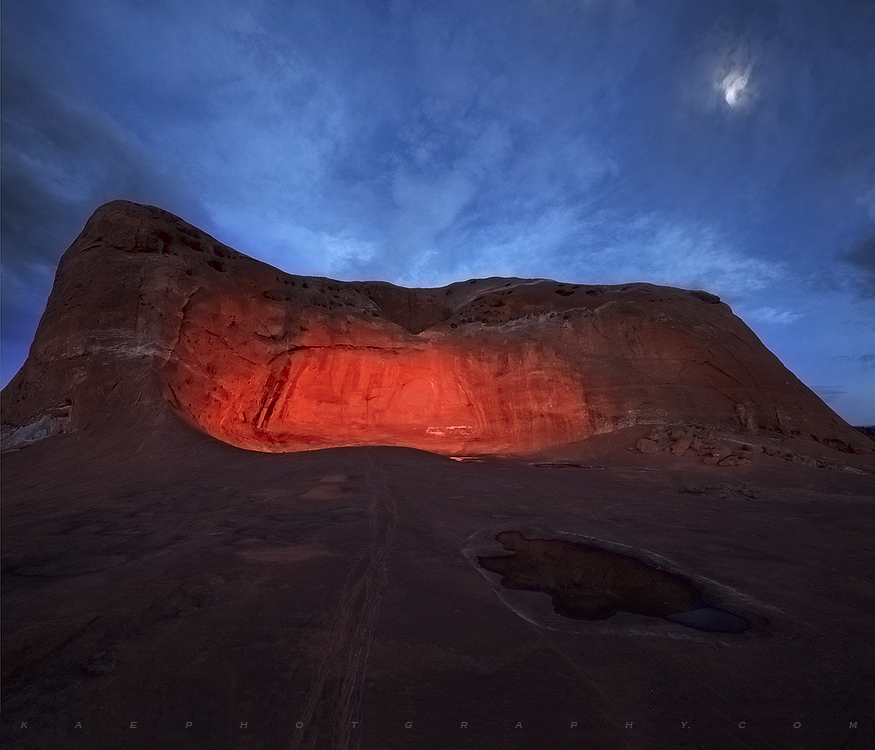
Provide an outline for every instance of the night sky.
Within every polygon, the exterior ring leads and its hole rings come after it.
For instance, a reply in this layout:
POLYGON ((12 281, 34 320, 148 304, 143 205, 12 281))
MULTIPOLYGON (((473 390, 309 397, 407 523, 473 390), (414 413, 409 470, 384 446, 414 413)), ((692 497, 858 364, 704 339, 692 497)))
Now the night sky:
POLYGON ((335 0, 149 0, 4 0, 2 8, 2 384, 13 377, 26 355, 60 258, 97 205, 117 197, 164 207, 240 251, 293 273, 424 286, 486 276, 541 277, 576 283, 651 282, 718 293, 795 373, 852 424, 875 424, 875 3, 870 0, 335 0))

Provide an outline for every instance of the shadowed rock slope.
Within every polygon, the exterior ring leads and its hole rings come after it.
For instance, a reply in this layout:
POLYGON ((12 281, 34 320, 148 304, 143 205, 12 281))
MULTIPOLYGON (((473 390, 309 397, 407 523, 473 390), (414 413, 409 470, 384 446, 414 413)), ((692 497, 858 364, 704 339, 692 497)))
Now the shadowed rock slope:
POLYGON ((180 424, 173 412, 208 434, 242 448, 279 452, 352 445, 404 445, 450 455, 509 454, 542 451, 628 426, 684 424, 812 440, 846 452, 871 453, 873 443, 845 423, 773 356, 728 306, 709 293, 636 283, 619 286, 585 285, 507 278, 476 279, 436 289, 406 289, 382 282, 347 282, 286 274, 231 249, 165 210, 116 200, 99 208, 59 262, 55 283, 25 365, 3 392, 3 431, 7 447, 17 447, 58 432, 86 433, 180 424))

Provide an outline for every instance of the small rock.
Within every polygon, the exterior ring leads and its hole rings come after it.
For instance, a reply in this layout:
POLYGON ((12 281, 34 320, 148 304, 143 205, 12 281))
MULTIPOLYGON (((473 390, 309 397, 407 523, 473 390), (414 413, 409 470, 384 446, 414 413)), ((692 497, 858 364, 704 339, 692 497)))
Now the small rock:
POLYGON ((682 456, 691 445, 694 439, 692 433, 687 433, 675 441, 671 448, 672 453, 678 456, 682 456))
POLYGON ((641 453, 648 454, 656 453, 659 448, 658 444, 654 440, 647 438, 642 438, 637 443, 637 448, 641 453))

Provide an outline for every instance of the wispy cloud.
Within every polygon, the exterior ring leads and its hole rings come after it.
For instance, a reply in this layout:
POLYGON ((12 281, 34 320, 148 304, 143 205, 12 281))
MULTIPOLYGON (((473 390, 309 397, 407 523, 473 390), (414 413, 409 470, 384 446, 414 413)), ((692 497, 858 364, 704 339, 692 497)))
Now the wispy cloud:
POLYGON ((875 222, 875 188, 873 188, 863 195, 858 197, 857 203, 865 207, 872 222, 875 222))
POLYGON ((866 369, 875 369, 875 353, 869 353, 858 356, 858 360, 862 366, 866 369))
POLYGON ((727 238, 710 226, 676 217, 660 215, 645 215, 634 218, 622 232, 621 241, 610 244, 602 250, 596 249, 586 259, 589 265, 595 261, 599 274, 606 274, 613 280, 634 278, 655 283, 706 289, 727 297, 741 297, 764 288, 786 276, 784 264, 747 255, 735 248, 727 238))
POLYGON ((795 322, 804 316, 800 313, 796 313, 788 310, 782 310, 771 307, 760 307, 749 312, 745 317, 758 322, 773 325, 786 325, 795 322))
POLYGON ((860 290, 867 296, 875 296, 875 232, 872 232, 859 241, 841 256, 841 260, 850 265, 856 272, 855 282, 860 290))
POLYGON ((835 399, 846 394, 848 392, 846 387, 840 386, 818 385, 814 385, 810 387, 819 395, 827 399, 835 399))

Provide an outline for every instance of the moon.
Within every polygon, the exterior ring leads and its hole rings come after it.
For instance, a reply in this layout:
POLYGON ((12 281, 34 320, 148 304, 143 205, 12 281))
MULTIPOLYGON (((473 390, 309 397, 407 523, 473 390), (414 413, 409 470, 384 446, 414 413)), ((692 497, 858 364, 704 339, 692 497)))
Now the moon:
POLYGON ((748 71, 736 70, 732 70, 725 75, 719 82, 718 87, 722 92, 725 100, 730 107, 736 107, 741 103, 748 85, 750 75, 748 71))

